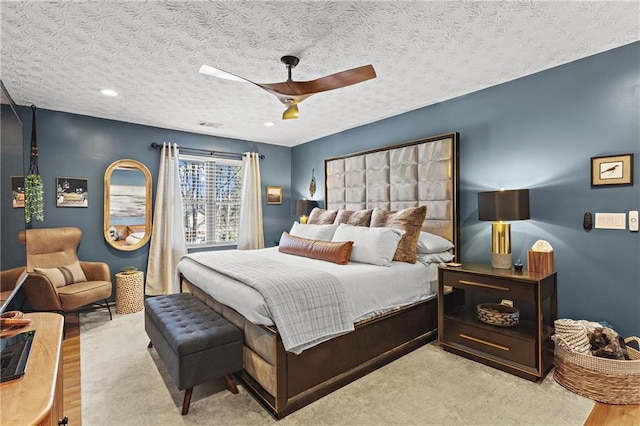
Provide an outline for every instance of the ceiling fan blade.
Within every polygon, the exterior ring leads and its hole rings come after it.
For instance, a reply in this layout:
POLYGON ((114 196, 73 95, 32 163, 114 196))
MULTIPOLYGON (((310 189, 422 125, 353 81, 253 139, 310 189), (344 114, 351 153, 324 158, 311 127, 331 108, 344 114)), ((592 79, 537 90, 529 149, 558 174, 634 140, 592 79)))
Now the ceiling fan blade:
POLYGON ((302 98, 301 100, 316 93, 337 89, 359 83, 376 77, 375 71, 372 65, 363 66, 344 71, 309 81, 290 81, 279 83, 264 84, 260 83, 254 83, 280 98, 278 94, 284 97, 297 98, 302 98))
POLYGON ((198 72, 203 74, 215 77, 235 81, 239 81, 246 82, 256 84, 248 80, 228 72, 206 65, 202 65, 198 72))
POLYGON ((284 120, 291 119, 295 119, 299 118, 299 110, 297 104, 294 104, 290 106, 283 112, 282 119, 284 120))
POLYGON ((300 89, 307 93, 316 93, 335 89, 345 87, 372 79, 376 77, 375 71, 372 65, 367 65, 359 67, 337 73, 314 80, 306 82, 301 82, 301 86, 300 89))

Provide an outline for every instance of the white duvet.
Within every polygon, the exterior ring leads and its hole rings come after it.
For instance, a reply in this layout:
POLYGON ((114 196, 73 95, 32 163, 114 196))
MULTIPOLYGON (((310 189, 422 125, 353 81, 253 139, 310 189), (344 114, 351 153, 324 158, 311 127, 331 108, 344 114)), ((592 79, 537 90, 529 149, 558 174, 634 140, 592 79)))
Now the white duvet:
MULTIPOLYGON (((378 313, 434 296, 437 273, 437 264, 426 265, 419 262, 412 264, 394 261, 390 267, 351 262, 347 265, 339 265, 329 262, 281 253, 275 247, 251 251, 257 256, 307 268, 317 269, 335 275, 343 286, 349 309, 354 323, 378 313)), ((230 278, 190 261, 179 261, 178 271, 188 280, 220 302, 234 309, 254 324, 274 325, 263 297, 254 289, 230 278)))

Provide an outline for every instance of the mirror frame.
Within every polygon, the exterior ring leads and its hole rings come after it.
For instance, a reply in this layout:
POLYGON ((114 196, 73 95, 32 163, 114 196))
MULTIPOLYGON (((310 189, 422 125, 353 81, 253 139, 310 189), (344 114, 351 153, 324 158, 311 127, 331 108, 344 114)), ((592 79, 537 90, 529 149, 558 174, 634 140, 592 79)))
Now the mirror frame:
POLYGON ((152 177, 147 167, 143 164, 135 160, 129 159, 122 159, 114 162, 109 166, 105 172, 104 183, 104 221, 103 231, 106 242, 112 247, 118 250, 127 251, 133 251, 138 249, 145 245, 150 239, 152 227, 152 219, 151 215, 152 205, 152 177), (117 244, 112 240, 109 232, 110 224, 110 206, 111 190, 110 186, 111 176, 114 171, 114 170, 121 168, 140 171, 145 175, 145 193, 146 197, 145 216, 145 235, 139 242, 133 245, 117 244))

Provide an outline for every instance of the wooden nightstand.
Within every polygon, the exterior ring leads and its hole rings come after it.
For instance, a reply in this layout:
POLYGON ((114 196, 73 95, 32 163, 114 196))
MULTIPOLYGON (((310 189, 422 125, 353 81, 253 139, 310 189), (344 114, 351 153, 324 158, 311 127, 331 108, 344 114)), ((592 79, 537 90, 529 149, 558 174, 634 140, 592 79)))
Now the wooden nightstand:
POLYGON ((438 274, 438 324, 439 342, 445 350, 522 377, 534 381, 544 378, 553 364, 553 354, 554 344, 551 338, 554 322, 557 317, 557 282, 556 273, 544 274, 531 272, 495 269, 488 265, 464 263, 461 267, 440 267, 438 274), (480 303, 499 303, 504 299, 511 300, 520 313, 520 320, 516 326, 504 327, 483 323, 477 317, 476 306, 480 303), (444 297, 445 290, 453 289, 453 294, 444 297))

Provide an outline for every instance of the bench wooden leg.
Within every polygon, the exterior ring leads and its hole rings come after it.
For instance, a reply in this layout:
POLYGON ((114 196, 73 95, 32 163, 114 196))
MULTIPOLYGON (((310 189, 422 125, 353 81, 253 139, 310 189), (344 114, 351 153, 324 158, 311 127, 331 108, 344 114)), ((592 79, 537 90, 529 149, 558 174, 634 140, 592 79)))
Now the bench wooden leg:
POLYGON ((192 387, 185 390, 183 402, 182 413, 180 414, 184 415, 188 414, 193 387, 192 387))
POLYGON ((227 383, 227 387, 230 392, 234 394, 238 394, 239 392, 237 388, 236 384, 231 375, 225 375, 226 383, 227 383))

